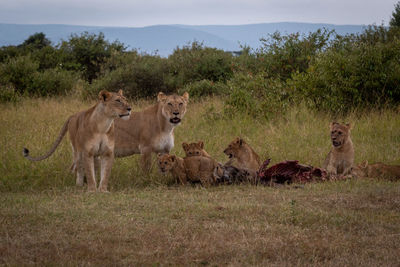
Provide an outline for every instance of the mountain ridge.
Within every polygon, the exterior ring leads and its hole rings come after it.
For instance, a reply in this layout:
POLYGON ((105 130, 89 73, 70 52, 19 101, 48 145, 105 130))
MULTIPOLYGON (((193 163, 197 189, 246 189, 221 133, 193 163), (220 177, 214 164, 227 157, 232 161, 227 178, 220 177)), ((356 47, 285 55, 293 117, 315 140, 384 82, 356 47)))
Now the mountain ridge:
POLYGON ((72 25, 64 24, 14 24, 0 23, 0 46, 15 45, 19 45, 31 35, 38 32, 43 32, 53 45, 61 42, 61 40, 67 40, 73 34, 79 34, 86 32, 97 34, 101 32, 104 33, 106 39, 112 42, 117 40, 125 45, 130 49, 137 49, 142 52, 167 56, 171 54, 176 47, 181 47, 195 41, 201 42, 206 46, 213 47, 229 51, 240 50, 240 45, 246 45, 252 48, 257 48, 261 46, 260 38, 266 37, 272 33, 278 31, 284 34, 288 34, 296 32, 304 33, 313 32, 320 28, 325 28, 329 30, 334 30, 340 34, 358 33, 365 29, 366 25, 339 25, 323 23, 276 22, 278 23, 265 23, 234 25, 184 25, 180 24, 162 25, 154 25, 142 27, 93 26, 72 25))

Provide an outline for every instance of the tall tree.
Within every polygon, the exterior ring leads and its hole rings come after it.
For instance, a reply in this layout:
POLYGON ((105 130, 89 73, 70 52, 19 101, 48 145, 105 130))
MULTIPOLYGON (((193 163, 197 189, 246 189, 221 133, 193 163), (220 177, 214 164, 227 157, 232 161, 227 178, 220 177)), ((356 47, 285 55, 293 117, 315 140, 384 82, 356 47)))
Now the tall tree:
POLYGON ((400 1, 395 5, 395 9, 392 13, 392 17, 389 24, 390 24, 391 27, 400 27, 400 1))
POLYGON ((51 42, 50 40, 46 38, 45 34, 43 32, 37 33, 36 33, 28 37, 21 45, 26 47, 29 46, 37 49, 41 49, 51 44, 51 42))

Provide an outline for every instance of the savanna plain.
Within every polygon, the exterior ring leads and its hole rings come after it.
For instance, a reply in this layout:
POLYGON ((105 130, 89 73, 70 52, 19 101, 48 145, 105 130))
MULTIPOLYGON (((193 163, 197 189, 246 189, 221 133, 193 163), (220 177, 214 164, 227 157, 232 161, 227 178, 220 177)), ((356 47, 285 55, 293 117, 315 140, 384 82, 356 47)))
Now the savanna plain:
MULTIPOLYGON (((64 140, 54 154, 48 159, 41 162, 30 162, 22 157, 22 147, 28 147, 34 157, 48 150, 68 116, 93 104, 70 97, 23 99, 19 103, 0 104, 0 265, 34 265, 225 265, 238 266, 249 265, 294 266, 400 266, 400 182, 375 179, 354 179, 275 187, 244 185, 226 185, 211 187, 177 185, 170 176, 161 175, 154 163, 150 175, 143 175, 139 169, 139 156, 133 156, 115 160, 110 179, 110 193, 87 193, 85 188, 76 188, 74 175, 68 171, 72 161, 71 147, 68 140, 64 140)), ((182 142, 204 141, 207 152, 221 162, 228 161, 222 150, 237 136, 244 138, 263 159, 272 158, 271 165, 288 159, 315 166, 321 166, 330 148, 329 123, 333 120, 352 123, 352 139, 355 146, 355 161, 382 162, 389 164, 400 164, 400 117, 397 109, 356 112, 340 117, 314 111, 300 105, 290 107, 286 113, 264 120, 256 120, 245 115, 224 115, 223 102, 219 97, 190 100, 186 116, 175 131, 175 147, 172 152, 183 157, 182 142)), ((131 102, 134 109, 139 111, 154 100, 131 102)))

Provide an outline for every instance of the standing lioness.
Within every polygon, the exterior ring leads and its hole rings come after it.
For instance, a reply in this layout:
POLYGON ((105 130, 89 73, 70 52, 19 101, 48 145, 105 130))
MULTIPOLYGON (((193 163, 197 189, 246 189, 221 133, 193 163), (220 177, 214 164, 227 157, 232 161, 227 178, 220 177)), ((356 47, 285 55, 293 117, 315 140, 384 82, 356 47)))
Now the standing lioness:
POLYGON ((354 147, 352 141, 350 137, 350 131, 351 127, 350 124, 341 124, 333 121, 330 125, 330 133, 331 137, 332 147, 324 163, 323 168, 326 169, 329 174, 334 176, 339 175, 345 175, 350 174, 351 170, 354 160, 354 147))
POLYGON ((115 120, 115 157, 122 157, 129 156, 133 154, 141 154, 141 165, 143 170, 149 171, 151 164, 151 153, 169 153, 174 145, 174 128, 179 125, 186 112, 186 108, 189 96, 186 91, 182 96, 176 95, 166 95, 160 91, 157 98, 158 103, 140 112, 133 112, 129 119, 125 121, 119 120, 115 120))
POLYGON ((100 177, 99 191, 107 191, 108 177, 110 173, 114 158, 114 119, 119 118, 129 118, 131 109, 122 93, 122 89, 117 93, 112 93, 104 90, 99 93, 99 100, 97 104, 88 110, 77 113, 68 118, 52 147, 45 155, 39 157, 33 158, 29 156, 29 150, 24 147, 24 156, 31 161, 39 161, 47 158, 54 152, 68 130, 74 156, 72 169, 77 172, 77 177, 76 181, 77 185, 83 185, 84 175, 86 175, 88 186, 88 191, 96 191, 95 166, 95 160, 100 162, 100 177))

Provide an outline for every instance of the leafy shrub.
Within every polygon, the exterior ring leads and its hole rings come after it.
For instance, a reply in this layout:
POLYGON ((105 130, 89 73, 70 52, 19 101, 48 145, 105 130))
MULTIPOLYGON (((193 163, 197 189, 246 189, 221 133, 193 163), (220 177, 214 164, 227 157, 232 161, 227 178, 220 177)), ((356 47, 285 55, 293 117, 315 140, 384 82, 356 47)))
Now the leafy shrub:
POLYGON ((123 89, 126 96, 131 97, 141 97, 154 96, 160 91, 171 92, 171 88, 169 85, 169 76, 168 67, 166 64, 166 59, 158 56, 142 55, 143 56, 134 55, 129 56, 133 60, 126 64, 119 62, 123 64, 116 64, 116 69, 110 71, 106 71, 103 77, 94 81, 88 89, 88 94, 91 95, 96 94, 99 90, 104 89, 114 91, 118 89, 123 89))
POLYGON ((68 41, 63 41, 60 46, 61 51, 66 55, 64 59, 64 65, 66 69, 82 72, 84 79, 90 82, 94 79, 97 78, 102 66, 111 56, 114 51, 121 51, 125 50, 124 45, 116 41, 111 43, 106 40, 103 33, 99 33, 98 35, 85 32, 80 35, 72 35, 68 41))
POLYGON ((270 77, 275 78, 280 78, 283 80, 290 78, 293 73, 300 72, 305 72, 314 56, 323 51, 329 44, 329 39, 333 33, 326 30, 318 30, 307 35, 300 35, 299 33, 295 33, 287 35, 282 35, 278 32, 269 35, 269 37, 260 39, 263 45, 256 53, 264 72, 270 77))
POLYGON ((33 75, 31 85, 28 89, 28 93, 31 95, 47 96, 58 95, 64 95, 70 92, 73 88, 79 79, 79 75, 75 72, 58 69, 49 69, 42 72, 38 72, 33 75))
POLYGON ((198 81, 191 83, 190 83, 183 87, 184 88, 179 91, 179 93, 188 92, 191 97, 211 96, 214 95, 222 95, 227 94, 228 89, 227 85, 222 82, 215 82, 208 80, 200 80, 202 81, 198 81))
POLYGON ((342 40, 346 44, 337 45, 320 54, 315 60, 306 73, 296 74, 291 82, 291 86, 312 106, 318 109, 326 110, 336 112, 346 112, 356 107, 381 107, 387 104, 395 104, 400 102, 400 39, 377 38, 377 35, 367 31, 355 40, 342 40))
POLYGON ((16 91, 11 85, 5 85, 7 86, 0 85, 0 102, 11 102, 15 103, 19 101, 20 100, 20 96, 16 91))
POLYGON ((286 87, 285 83, 284 83, 278 79, 273 79, 265 78, 262 73, 256 75, 237 73, 228 83, 230 92, 225 102, 225 113, 232 114, 236 112, 244 113, 257 118, 268 118, 272 115, 280 114, 285 112, 291 100, 290 92, 286 87))
POLYGON ((207 80, 216 82, 219 81, 225 81, 230 78, 233 74, 231 67, 232 61, 232 55, 219 49, 204 47, 201 43, 193 42, 192 44, 181 48, 178 48, 168 57, 175 88, 182 88, 185 84, 196 81, 207 80))
POLYGON ((10 58, 0 65, 0 84, 4 86, 11 86, 19 93, 21 94, 30 89, 33 77, 38 70, 39 66, 37 62, 33 61, 30 55, 26 56, 22 56, 14 58, 10 58))

